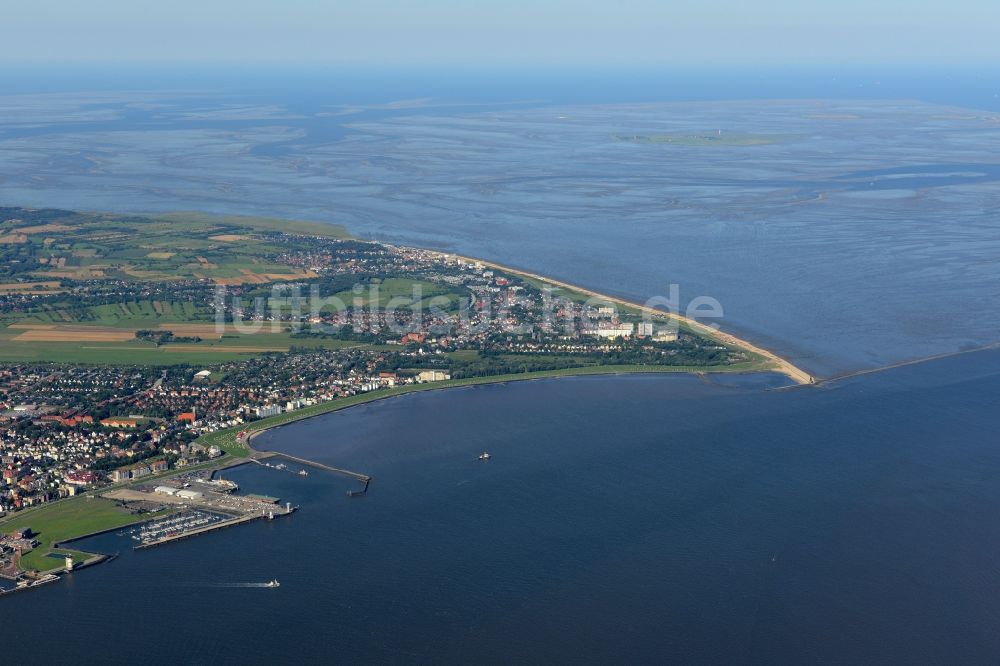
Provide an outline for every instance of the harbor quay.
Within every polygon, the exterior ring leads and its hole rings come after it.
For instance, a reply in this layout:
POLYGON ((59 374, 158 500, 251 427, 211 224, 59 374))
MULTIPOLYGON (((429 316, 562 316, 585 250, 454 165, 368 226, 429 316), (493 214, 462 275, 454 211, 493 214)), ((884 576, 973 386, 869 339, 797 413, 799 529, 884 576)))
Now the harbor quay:
MULTIPOLYGON (((247 464, 254 464, 302 476, 310 475, 304 467, 340 474, 359 482, 361 487, 347 492, 351 498, 366 495, 371 476, 284 454, 251 450, 248 457, 226 457, 208 466, 178 474, 150 477, 147 481, 114 487, 56 503, 13 532, 0 534, 0 596, 45 585, 58 580, 65 574, 117 558, 117 555, 82 551, 73 545, 85 538, 113 532, 132 539, 132 550, 141 550, 225 528, 260 520, 270 520, 291 515, 300 508, 279 498, 242 491, 236 483, 220 476, 227 470, 247 464), (66 530, 67 522, 90 511, 101 512, 101 522, 95 521, 89 530, 66 530), (277 460, 282 459, 294 464, 294 468, 277 460)), ((267 585, 277 587, 280 583, 273 581, 267 585)))
POLYGON ((156 483, 116 489, 105 493, 103 497, 121 502, 128 506, 151 512, 158 512, 164 515, 136 526, 130 530, 136 549, 147 548, 220 529, 257 520, 271 520, 289 515, 297 509, 291 503, 279 504, 279 498, 253 494, 236 495, 238 487, 230 481, 185 475, 156 483))

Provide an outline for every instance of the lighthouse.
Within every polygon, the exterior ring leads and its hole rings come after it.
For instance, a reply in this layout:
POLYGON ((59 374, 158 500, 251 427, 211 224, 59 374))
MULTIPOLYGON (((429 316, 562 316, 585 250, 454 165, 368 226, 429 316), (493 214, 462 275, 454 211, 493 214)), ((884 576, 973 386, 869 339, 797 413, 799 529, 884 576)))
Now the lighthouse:
POLYGON ((74 567, 74 561, 71 555, 66 555, 64 562, 65 570, 67 573, 72 571, 74 567))

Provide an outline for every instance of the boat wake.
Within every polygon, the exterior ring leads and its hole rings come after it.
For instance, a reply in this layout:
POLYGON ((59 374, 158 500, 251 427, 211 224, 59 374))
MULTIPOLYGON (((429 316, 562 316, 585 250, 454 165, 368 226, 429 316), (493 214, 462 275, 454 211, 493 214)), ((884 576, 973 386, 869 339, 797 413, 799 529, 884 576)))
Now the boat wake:
POLYGON ((224 588, 228 589, 249 588, 275 588, 281 586, 276 579, 268 582, 215 582, 193 583, 186 584, 190 587, 209 588, 224 588))

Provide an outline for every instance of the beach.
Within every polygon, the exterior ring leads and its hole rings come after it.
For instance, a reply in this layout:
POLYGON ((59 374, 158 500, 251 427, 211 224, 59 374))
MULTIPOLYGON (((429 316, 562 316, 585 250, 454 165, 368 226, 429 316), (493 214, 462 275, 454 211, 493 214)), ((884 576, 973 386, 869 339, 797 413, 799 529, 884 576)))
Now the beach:
POLYGON ((446 253, 441 253, 442 257, 454 257, 467 262, 479 263, 486 267, 517 275, 526 278, 539 281, 601 300, 636 309, 646 314, 672 319, 688 327, 697 333, 731 347, 738 348, 762 357, 773 364, 773 370, 788 377, 800 385, 816 384, 816 378, 809 373, 771 351, 731 334, 704 324, 688 316, 655 308, 626 299, 583 288, 539 274, 512 268, 504 265, 476 258, 446 253))

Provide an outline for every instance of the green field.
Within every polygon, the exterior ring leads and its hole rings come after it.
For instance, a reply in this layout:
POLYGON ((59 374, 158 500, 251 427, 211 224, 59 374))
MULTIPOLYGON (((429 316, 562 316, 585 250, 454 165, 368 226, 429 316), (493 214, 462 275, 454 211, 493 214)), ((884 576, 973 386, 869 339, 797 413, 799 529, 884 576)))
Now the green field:
POLYGON ((155 328, 164 323, 176 323, 200 321, 212 322, 213 312, 205 307, 199 308, 187 301, 148 300, 144 300, 84 307, 48 307, 17 318, 17 321, 26 323, 55 324, 75 323, 132 328, 155 328))
MULTIPOLYGON (((118 341, 40 341, 17 339, 26 331, 18 328, 10 328, 8 322, 0 324, 0 362, 50 362, 117 365, 126 364, 163 366, 180 364, 199 365, 218 363, 273 352, 287 352, 291 346, 330 349, 368 346, 353 341, 319 338, 295 338, 289 330, 273 333, 269 324, 258 333, 228 333, 220 339, 204 339, 196 343, 169 343, 158 347, 152 342, 133 339, 118 341)), ((155 328, 159 325, 131 323, 128 328, 155 328)), ((76 329, 66 332, 67 337, 71 337, 76 329)), ((95 323, 95 330, 101 330, 95 323)))
MULTIPOLYGON (((53 544, 84 536, 96 532, 123 527, 150 519, 154 514, 137 516, 119 508, 111 501, 88 496, 59 501, 24 511, 0 522, 0 531, 9 532, 27 527, 32 529, 40 543, 39 547, 24 555, 21 561, 21 568, 43 571, 63 568, 63 561, 47 556, 54 550, 53 544)), ((58 550, 58 552, 72 552, 76 561, 86 559, 86 555, 77 551, 58 550)))
POLYGON ((467 299, 469 294, 466 290, 423 280, 406 278, 389 278, 377 284, 377 288, 367 288, 360 295, 348 290, 340 292, 334 295, 347 306, 358 306, 384 309, 388 307, 395 309, 421 309, 427 312, 433 304, 443 311, 450 311, 456 309, 463 298, 467 299))
POLYGON ((479 359, 481 355, 479 351, 472 349, 467 350, 459 350, 451 352, 448 352, 444 355, 452 359, 462 361, 470 361, 479 359))
POLYGON ((62 216, 40 220, 11 220, 0 222, 0 237, 24 236, 6 247, 28 246, 42 263, 26 277, 41 280, 111 278, 145 281, 206 279, 253 284, 310 277, 308 271, 270 262, 266 258, 286 248, 269 240, 267 235, 277 232, 341 239, 350 238, 345 229, 337 225, 241 216, 216 216, 198 213, 179 213, 151 216, 67 213, 62 216))
MULTIPOLYGON (((20 210, 0 224, 0 236, 13 240, 0 248, 9 254, 6 270, 12 275, 0 279, 4 289, 17 291, 26 280, 43 280, 37 290, 58 295, 27 311, 0 316, 0 362, 44 362, 157 365, 218 363, 267 352, 287 352, 291 346, 336 348, 352 344, 341 340, 294 340, 287 330, 274 332, 269 325, 259 333, 236 332, 222 337, 174 331, 177 337, 202 337, 201 342, 156 345, 151 341, 134 339, 135 330, 161 330, 172 324, 213 324, 214 316, 210 303, 194 304, 204 299, 198 287, 184 300, 169 300, 170 290, 158 289, 151 298, 88 306, 59 285, 59 279, 120 279, 130 282, 206 281, 229 285, 236 284, 262 285, 317 277, 308 270, 274 263, 272 257, 288 250, 288 244, 273 239, 273 231, 336 239, 350 238, 341 226, 267 218, 180 213, 151 216, 20 210), (39 263, 26 272, 16 269, 29 254, 39 263)), ((392 296, 408 285, 388 284, 385 292, 392 296)))

